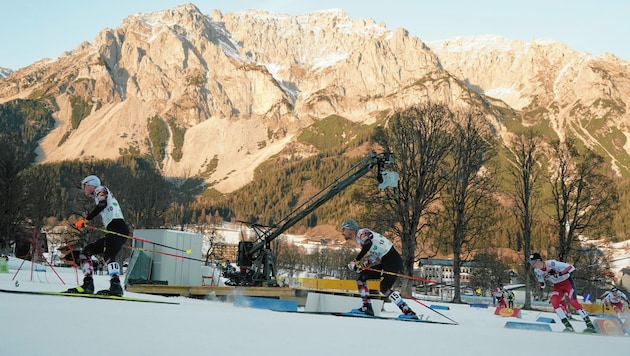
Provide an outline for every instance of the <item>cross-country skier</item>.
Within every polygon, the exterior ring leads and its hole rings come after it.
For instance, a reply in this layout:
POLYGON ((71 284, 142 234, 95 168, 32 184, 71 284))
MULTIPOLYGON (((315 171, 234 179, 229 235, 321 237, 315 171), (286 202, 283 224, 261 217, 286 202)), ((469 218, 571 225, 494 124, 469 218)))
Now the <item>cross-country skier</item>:
POLYGON ((108 233, 103 237, 83 247, 79 257, 80 265, 84 274, 83 285, 68 289, 67 292, 74 293, 90 294, 94 293, 93 272, 93 266, 90 255, 102 254, 110 276, 110 289, 98 291, 97 294, 123 296, 123 290, 119 279, 120 269, 119 264, 116 260, 116 256, 126 241, 125 237, 119 235, 129 235, 129 229, 124 219, 122 211, 118 202, 110 190, 102 185, 100 179, 94 175, 89 175, 82 180, 81 187, 83 192, 86 196, 94 198, 96 205, 88 215, 74 223, 80 231, 87 225, 87 221, 91 220, 100 214, 103 222, 107 230, 116 233, 108 233))
POLYGON ((503 308, 504 308, 508 306, 505 300, 505 292, 502 284, 501 284, 493 290, 493 296, 495 299, 497 305, 498 303, 498 307, 503 308))
POLYGON ((620 320, 623 313, 623 304, 624 300, 630 306, 630 301, 626 295, 616 287, 612 287, 610 291, 606 293, 605 297, 603 299, 603 303, 608 311, 611 305, 620 320))
POLYGON ((361 249, 355 259, 348 264, 348 268, 357 272, 357 283, 359 292, 363 301, 363 305, 357 311, 369 315, 374 315, 368 289, 367 280, 377 280, 382 277, 380 284, 380 292, 387 297, 392 302, 397 305, 406 317, 417 319, 416 315, 403 299, 400 294, 392 289, 397 277, 395 274, 401 271, 403 266, 402 257, 393 246, 392 242, 380 234, 367 229, 359 229, 357 221, 346 219, 341 226, 341 232, 346 240, 354 239, 361 249), (391 274, 384 274, 379 271, 374 270, 380 270, 391 272, 391 274), (362 258, 367 255, 367 260, 360 262, 362 258), (368 267, 373 270, 363 269, 368 267))
POLYGON ((560 318, 565 327, 565 331, 570 332, 574 332, 574 328, 569 321, 565 312, 560 304, 566 294, 568 296, 570 304, 575 308, 586 324, 585 332, 596 332, 594 326, 586 312, 578 301, 575 289, 575 284, 570 274, 575 271, 575 266, 554 260, 548 260, 544 261, 539 253, 535 253, 530 256, 530 262, 535 270, 535 274, 539 282, 540 288, 545 288, 545 278, 553 283, 553 289, 551 293, 551 303, 556 313, 560 318))

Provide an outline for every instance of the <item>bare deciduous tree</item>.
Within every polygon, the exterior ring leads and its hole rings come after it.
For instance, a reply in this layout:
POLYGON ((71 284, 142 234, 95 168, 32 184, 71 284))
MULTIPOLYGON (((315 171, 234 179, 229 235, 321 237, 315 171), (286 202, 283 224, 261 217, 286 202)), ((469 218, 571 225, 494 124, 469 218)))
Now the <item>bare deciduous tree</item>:
MULTIPOLYGON (((450 153, 452 141, 446 128, 451 124, 452 114, 444 104, 427 104, 422 106, 414 106, 393 114, 389 117, 387 129, 378 129, 374 137, 378 144, 395 155, 394 168, 400 175, 398 189, 385 191, 384 195, 380 201, 379 219, 383 225, 383 232, 385 227, 400 238, 403 261, 403 273, 412 275, 421 230, 428 225, 434 212, 431 208, 437 200, 439 194, 447 180, 449 167, 445 163, 445 157, 450 153)), ((406 279, 401 287, 408 292, 412 289, 410 280, 406 279)))
POLYGON ((526 295, 524 308, 531 309, 530 279, 532 273, 529 261, 529 256, 532 252, 531 247, 532 228, 533 226, 537 200, 539 196, 541 168, 539 164, 539 160, 543 153, 537 148, 541 146, 541 140, 532 129, 516 137, 511 145, 511 149, 514 155, 514 160, 508 171, 513 179, 514 191, 512 195, 513 207, 512 212, 515 217, 520 230, 518 235, 520 239, 517 243, 518 247, 523 249, 524 257, 523 269, 525 273, 526 295))
POLYGON ((554 211, 553 217, 556 223, 558 238, 556 256, 561 261, 566 261, 575 247, 573 246, 580 234, 596 231, 602 231, 603 227, 610 225, 618 203, 618 196, 612 179, 603 174, 605 159, 592 151, 587 149, 584 154, 579 152, 573 140, 568 140, 564 142, 555 141, 552 145, 555 157, 553 174, 550 179, 554 211))
POLYGON ((470 283, 470 288, 475 289, 480 288, 485 296, 486 291, 490 292, 503 281, 500 279, 505 275, 505 271, 510 268, 508 265, 500 260, 496 253, 489 251, 478 253, 475 257, 476 266, 471 272, 470 283))
POLYGON ((494 224, 492 219, 494 206, 493 195, 496 189, 495 184, 495 175, 491 162, 496 153, 491 142, 492 138, 490 128, 481 113, 468 112, 458 116, 452 134, 454 145, 448 160, 452 164, 453 173, 447 184, 441 200, 444 207, 444 211, 450 236, 449 243, 453 253, 454 302, 461 303, 460 274, 460 267, 478 245, 480 241, 487 237, 494 224))
POLYGON ((594 300, 601 297, 602 291, 609 289, 611 285, 615 285, 615 274, 610 264, 611 256, 606 254, 597 244, 591 243, 584 243, 575 249, 571 256, 575 266, 577 267, 572 276, 576 282, 577 293, 585 296, 590 293, 594 300))
POLYGON ((286 236, 282 236, 271 242, 272 255, 275 256, 277 268, 286 272, 289 277, 293 277, 304 265, 304 259, 305 252, 303 248, 301 248, 294 244, 288 242, 286 236))

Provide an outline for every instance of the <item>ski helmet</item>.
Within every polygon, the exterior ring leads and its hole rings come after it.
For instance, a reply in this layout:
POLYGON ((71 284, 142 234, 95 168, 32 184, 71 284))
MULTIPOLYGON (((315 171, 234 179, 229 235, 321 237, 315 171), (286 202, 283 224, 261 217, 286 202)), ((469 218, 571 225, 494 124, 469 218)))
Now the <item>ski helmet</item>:
POLYGON ((533 253, 532 255, 531 253, 529 260, 530 258, 530 263, 535 263, 537 261, 542 261, 542 255, 541 257, 540 253, 533 253))
POLYGON ((341 226, 341 230, 346 229, 357 231, 358 229, 358 224, 355 220, 349 219, 345 219, 347 220, 344 220, 341 226))
POLYGON ((99 186, 101 185, 101 181, 100 180, 97 176, 93 175, 89 175, 82 180, 81 185, 82 189, 85 188, 86 185, 93 186, 99 186))

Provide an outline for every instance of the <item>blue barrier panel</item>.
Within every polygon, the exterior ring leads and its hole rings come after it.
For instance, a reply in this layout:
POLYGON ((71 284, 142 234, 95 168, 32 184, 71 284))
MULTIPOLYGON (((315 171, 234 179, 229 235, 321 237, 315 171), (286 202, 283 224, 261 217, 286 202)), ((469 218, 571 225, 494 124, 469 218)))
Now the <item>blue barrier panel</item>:
POLYGON ((430 304, 430 308, 436 310, 449 310, 451 309, 447 306, 437 305, 432 304, 431 306, 430 304))
POLYGON ((538 317, 536 321, 538 322, 547 323, 555 323, 555 319, 546 317, 538 317))
POLYGON ((257 297, 239 296, 235 296, 233 300, 233 306, 244 307, 273 310, 276 311, 291 311, 296 312, 298 308, 298 303, 294 301, 283 300, 257 297))
POLYGON ((509 321, 505 323, 505 328, 518 329, 534 330, 551 332, 552 330, 549 324, 538 324, 534 323, 518 322, 509 321))
POLYGON ((471 302, 470 307, 483 308, 488 308, 488 304, 480 303, 472 303, 471 302))

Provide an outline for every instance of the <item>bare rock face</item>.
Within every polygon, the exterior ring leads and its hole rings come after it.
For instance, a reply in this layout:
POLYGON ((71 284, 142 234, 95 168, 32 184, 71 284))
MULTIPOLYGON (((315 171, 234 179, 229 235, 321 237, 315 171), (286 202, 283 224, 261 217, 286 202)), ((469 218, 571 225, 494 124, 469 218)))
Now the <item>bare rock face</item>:
MULTIPOLYGON (((603 142, 613 130, 627 136, 630 64, 611 55, 596 57, 574 51, 559 42, 537 40, 527 43, 496 37, 461 38, 426 44, 403 29, 391 30, 369 19, 352 19, 339 9, 296 16, 282 15, 253 10, 223 15, 219 10, 204 16, 193 4, 187 4, 166 11, 128 16, 117 29, 103 29, 92 43, 84 43, 54 60, 41 60, 0 80, 0 103, 19 98, 53 98, 57 105, 58 126, 41 143, 39 161, 48 162, 76 158, 115 158, 128 152, 151 154, 166 177, 200 176, 217 189, 227 193, 251 181, 255 167, 290 145, 295 155, 295 138, 300 130, 327 116, 336 115, 369 125, 395 110, 426 101, 446 103, 454 109, 476 108, 485 112, 501 136, 508 133, 496 108, 504 108, 522 114, 526 126, 544 121, 562 137, 568 129, 594 146, 611 147, 603 142), (168 129, 167 154, 157 156, 148 123, 156 118, 168 129), (588 120, 606 120, 594 130, 588 120), (77 118, 78 108, 87 108, 87 114, 77 118)), ((609 153, 614 161, 627 154, 624 140, 615 140, 617 151, 609 153)), ((312 155, 312 148, 304 147, 301 154, 312 155)))
POLYGON ((579 53, 558 42, 549 40, 535 40, 529 43, 492 36, 459 38, 427 44, 439 56, 442 67, 463 80, 469 88, 479 93, 502 100, 515 109, 520 111, 526 125, 546 124, 562 139, 569 133, 584 141, 588 146, 611 159, 617 171, 628 171, 627 158, 627 141, 630 116, 630 103, 627 98, 630 87, 630 63, 610 54, 595 57, 587 53, 579 53))

